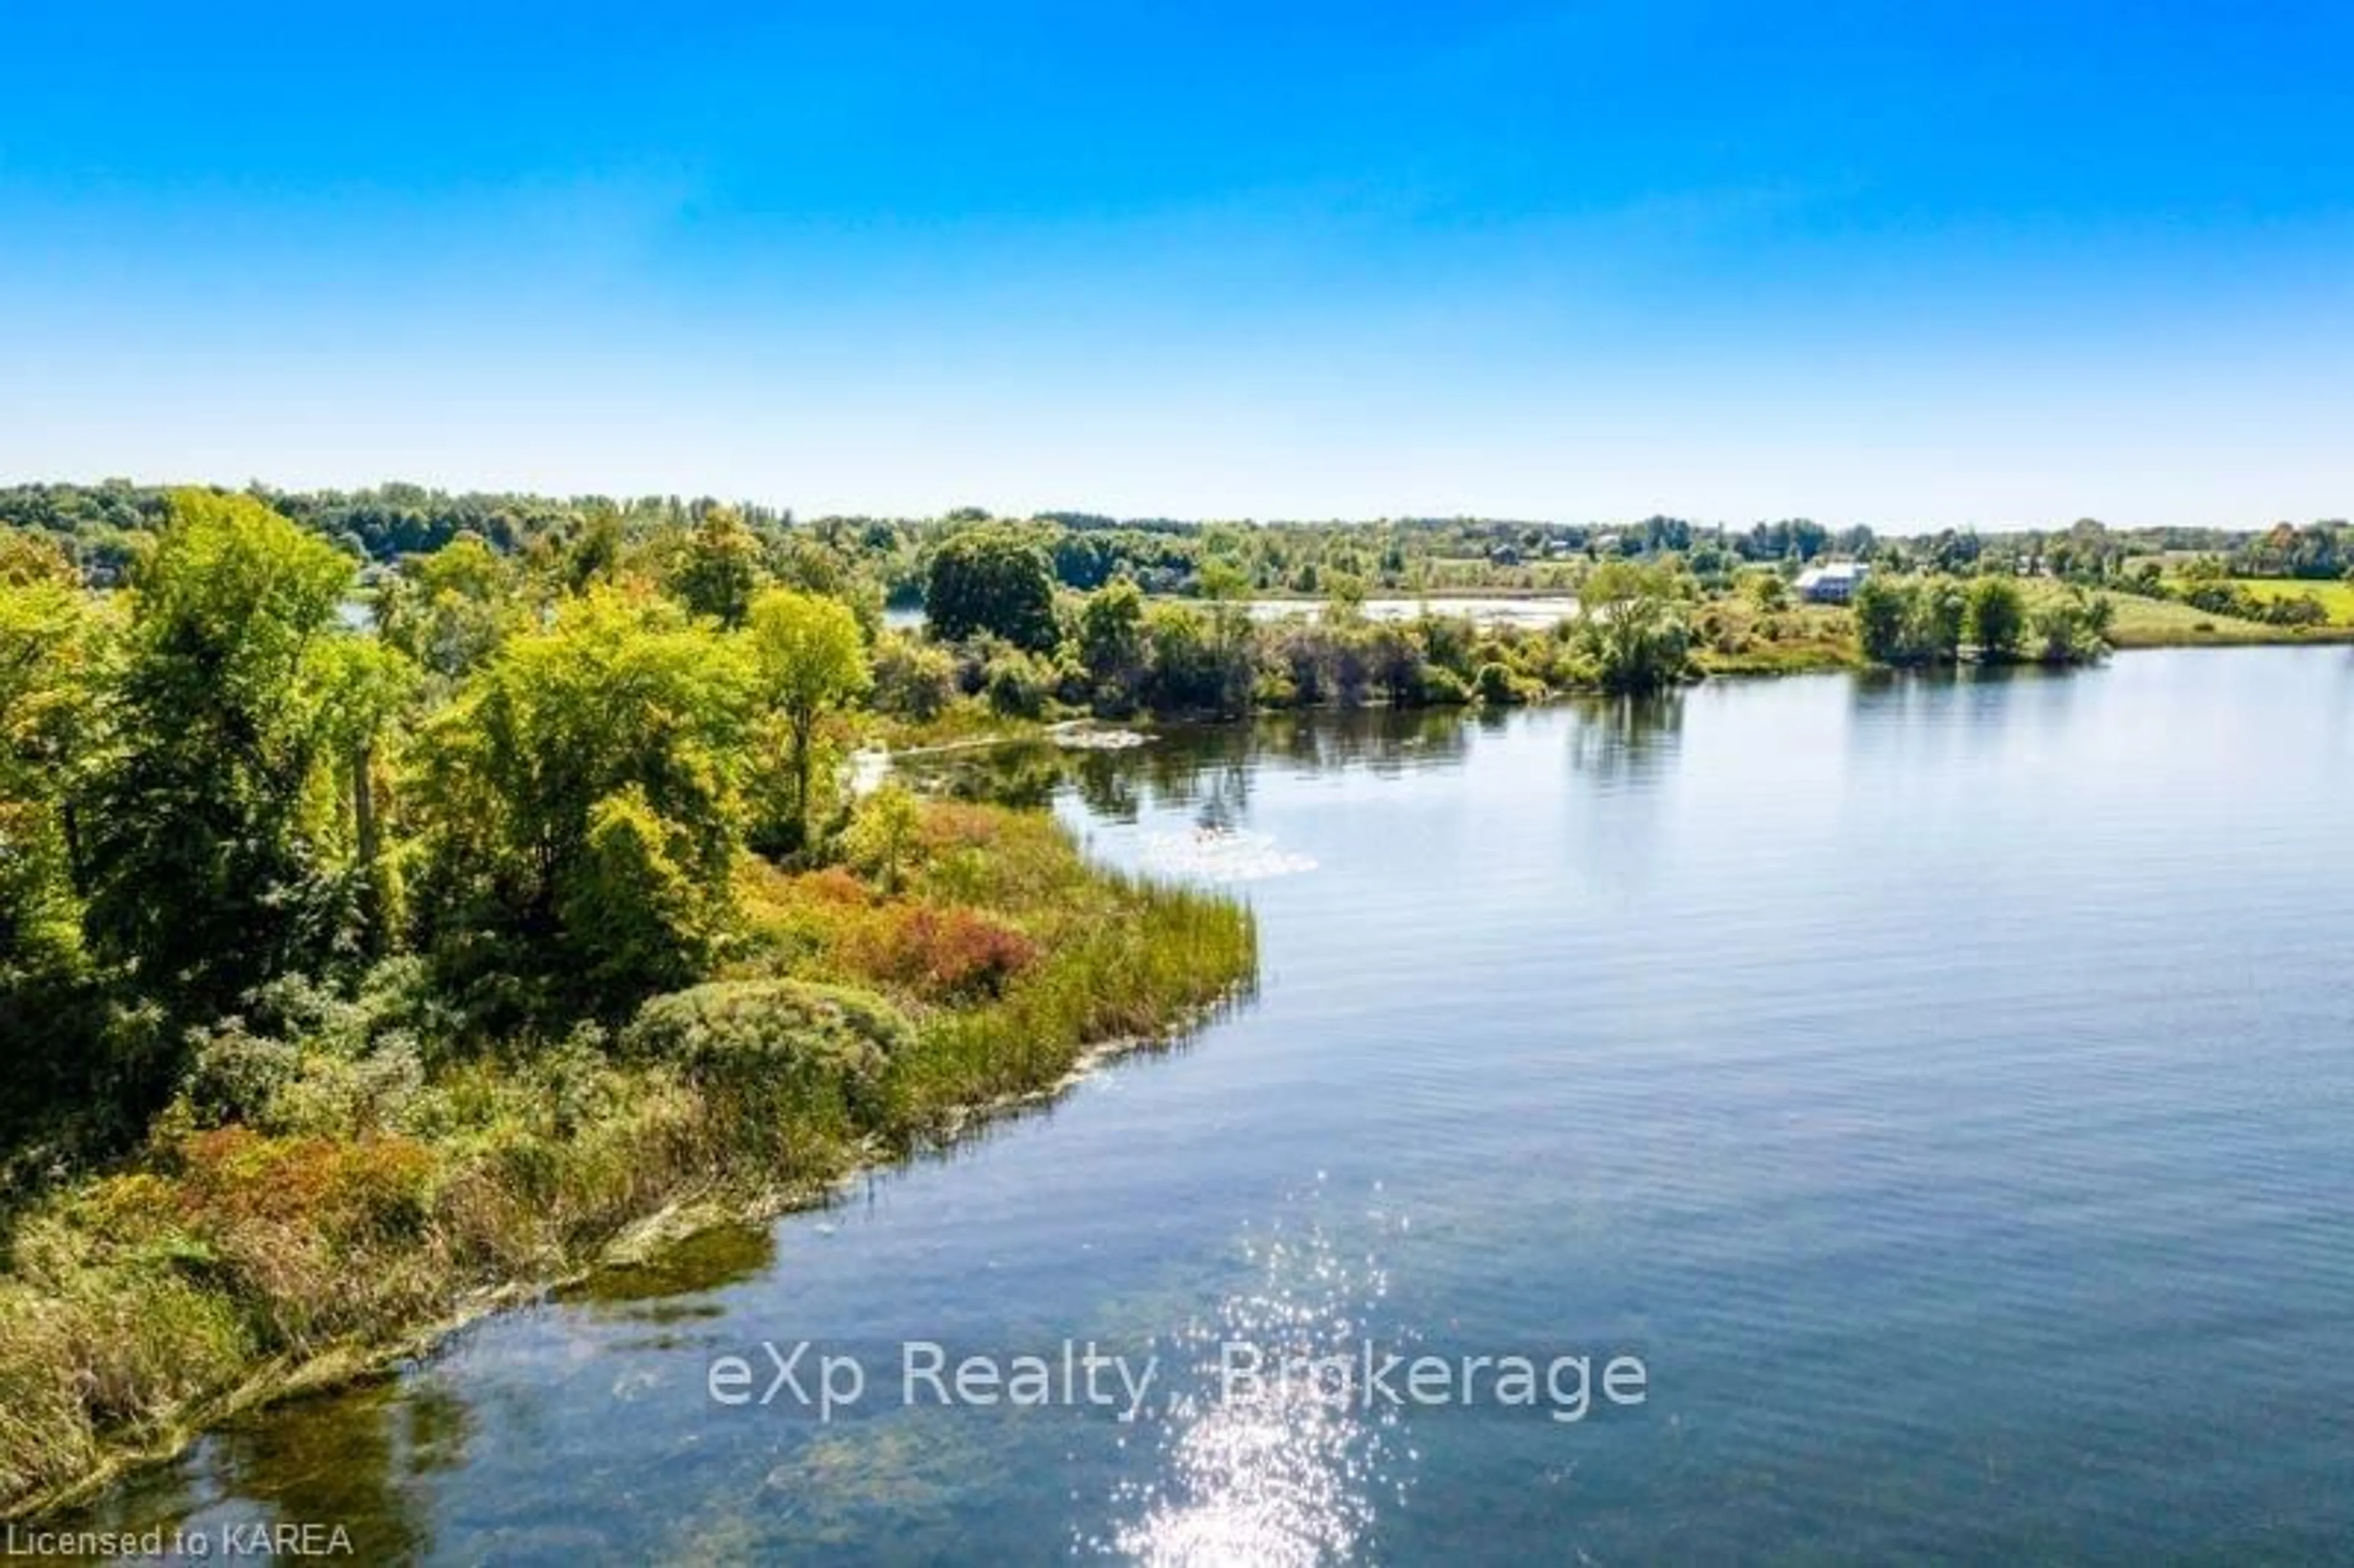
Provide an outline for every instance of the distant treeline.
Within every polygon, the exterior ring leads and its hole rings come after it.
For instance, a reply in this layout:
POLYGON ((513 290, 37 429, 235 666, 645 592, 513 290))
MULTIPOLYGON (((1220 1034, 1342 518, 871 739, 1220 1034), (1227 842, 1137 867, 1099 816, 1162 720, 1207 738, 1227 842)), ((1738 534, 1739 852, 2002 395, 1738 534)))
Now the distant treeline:
MULTIPOLYGON (((1803 517, 1756 523, 1744 528, 1659 515, 1628 524, 1420 517, 1363 521, 1193 522, 1056 511, 1029 520, 1061 586, 1087 592, 1124 576, 1149 595, 1299 595, 1493 589, 1558 590, 1601 560, 1679 558, 1703 582, 1722 583, 1742 566, 1857 557, 1901 570, 1968 573, 1991 556, 2071 580, 2112 581, 2158 557, 2213 555, 2231 575, 2334 579, 2354 566, 2354 544, 2343 521, 2252 529, 2111 527, 2089 519, 2052 530, 1988 531, 1831 528, 1803 517)), ((723 504, 716 498, 569 496, 446 492, 398 482, 358 491, 283 491, 256 484, 249 493, 362 561, 386 567, 471 535, 499 554, 551 559, 603 533, 619 546, 698 523, 723 504)), ((27 484, 0 489, 0 525, 39 531, 61 545, 92 582, 116 581, 166 514, 166 488, 114 480, 97 484, 27 484)), ((798 522, 790 510, 732 502, 725 508, 773 548, 791 540, 823 552, 900 605, 919 604, 930 556, 943 539, 991 515, 975 507, 925 519, 828 516, 798 522)))

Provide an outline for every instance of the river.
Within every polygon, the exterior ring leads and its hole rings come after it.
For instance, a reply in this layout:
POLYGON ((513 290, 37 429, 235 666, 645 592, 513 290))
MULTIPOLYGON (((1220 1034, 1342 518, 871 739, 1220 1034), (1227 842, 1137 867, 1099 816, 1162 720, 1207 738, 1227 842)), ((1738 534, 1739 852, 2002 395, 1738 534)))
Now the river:
POLYGON ((2325 1559, 2354 1549, 2354 658, 2321 649, 2131 653, 2079 673, 1716 682, 1655 704, 1564 705, 1492 717, 1367 714, 1275 719, 1073 758, 1053 801, 1107 858, 1229 884, 1260 916, 1259 991, 1177 1049, 1121 1061, 1055 1104, 861 1185, 834 1208, 700 1239, 665 1265, 479 1323, 387 1382, 253 1415, 116 1489, 90 1521, 207 1529, 255 1520, 343 1523, 370 1561, 1443 1562, 2325 1559), (1257 1400, 1174 1400, 1129 1423, 1106 1405, 906 1407, 888 1382, 909 1340, 995 1361, 1076 1343, 1161 1360, 1163 1390, 1208 1394, 1211 1347, 1483 1356, 1633 1358, 1640 1399, 1428 1404, 1278 1389, 1257 1400), (864 1397, 832 1413, 713 1398, 714 1364, 806 1340, 867 1373, 864 1397))

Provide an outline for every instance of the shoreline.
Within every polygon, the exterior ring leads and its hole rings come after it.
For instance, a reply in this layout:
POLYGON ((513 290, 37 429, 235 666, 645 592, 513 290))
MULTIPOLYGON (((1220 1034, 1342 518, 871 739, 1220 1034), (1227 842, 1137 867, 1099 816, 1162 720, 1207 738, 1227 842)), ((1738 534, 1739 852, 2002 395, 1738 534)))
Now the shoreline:
MULTIPOLYGON (((640 1261, 719 1226, 765 1224, 789 1213, 822 1209, 857 1182, 945 1150, 993 1123, 1055 1101, 1113 1063, 1133 1054, 1175 1048, 1251 993, 1256 980, 1246 972, 1210 1000, 1181 1011, 1151 1033, 1121 1034, 1076 1046, 1067 1063, 1052 1076, 981 1098, 938 1107, 921 1133, 901 1145, 866 1139, 846 1168, 820 1179, 778 1184, 719 1181, 683 1187, 621 1224, 590 1258, 571 1268, 492 1280, 458 1294, 449 1311, 376 1335, 339 1340, 302 1355, 274 1353, 256 1360, 234 1384, 166 1418, 160 1429, 134 1441, 101 1438, 97 1465, 73 1478, 0 1504, 0 1519, 16 1520, 85 1505, 128 1474, 172 1460, 205 1436, 254 1410, 387 1377, 476 1322, 546 1298, 610 1268, 640 1261)), ((2259 638, 2127 642, 2112 648, 2117 653, 2180 648, 2337 646, 2354 644, 2354 627, 2309 629, 2264 628, 2274 634, 2259 638)), ((1051 726, 1023 726, 894 755, 911 756, 1053 736, 1051 726)), ((1840 662, 1781 668, 1713 672, 1709 679, 1863 672, 1873 666, 1840 662)), ((1575 699, 1589 694, 1564 691, 1547 700, 1575 699)), ((1309 709, 1267 709, 1248 717, 1309 709)))
POLYGON ((1182 1012, 1160 1033, 1122 1035, 1082 1046, 1067 1068, 1050 1082, 940 1110, 938 1131, 902 1149, 875 1150, 849 1168, 820 1181, 778 1186, 732 1198, 715 1190, 681 1192, 624 1226, 591 1261, 566 1272, 486 1284, 463 1295, 454 1311, 376 1339, 336 1343, 303 1357, 267 1357, 234 1387, 198 1404, 158 1436, 143 1442, 110 1444, 94 1467, 72 1480, 0 1506, 0 1521, 25 1521, 40 1513, 85 1508, 113 1485, 140 1470, 171 1463, 208 1435, 243 1415, 289 1401, 328 1394, 398 1375, 404 1364, 428 1357, 462 1330, 518 1308, 541 1302, 610 1270, 639 1265, 709 1232, 731 1226, 768 1224, 787 1215, 823 1210, 854 1185, 938 1154, 993 1124, 1055 1102, 1106 1068, 1126 1058, 1176 1049, 1254 992, 1254 976, 1234 980, 1220 996, 1182 1012))

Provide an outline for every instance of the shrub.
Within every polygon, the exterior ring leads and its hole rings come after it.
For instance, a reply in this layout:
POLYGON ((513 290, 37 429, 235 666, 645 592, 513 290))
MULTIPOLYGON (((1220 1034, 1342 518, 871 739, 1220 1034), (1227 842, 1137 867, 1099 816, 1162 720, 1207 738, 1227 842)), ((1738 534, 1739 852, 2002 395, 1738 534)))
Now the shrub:
POLYGON ((1019 651, 1007 651, 989 660, 984 688, 992 711, 1003 715, 1034 719, 1044 715, 1053 679, 1038 661, 1019 651))
POLYGON ((1424 671, 1421 696, 1423 703, 1431 705, 1454 706, 1465 705, 1471 700, 1471 689, 1455 671, 1444 665, 1432 664, 1424 671))
POLYGON ((2327 609, 2316 596, 2308 592, 2296 597, 2275 599, 2264 604, 2262 610, 2263 619, 2272 624, 2291 627, 2320 626, 2327 623, 2328 618, 2327 609))
POLYGON ((230 1018, 193 1035, 184 1094, 195 1126, 210 1128, 238 1122, 257 1125, 263 1123, 276 1097, 301 1072, 301 1053, 293 1044, 250 1033, 241 1019, 230 1018))
POLYGON ((1007 981, 1036 959, 1036 948, 1025 936, 968 907, 917 903, 892 906, 844 937, 839 956, 858 971, 938 1000, 1000 994, 1007 981))
POLYGON ((878 711, 920 721, 930 720, 958 696, 957 662, 949 651, 888 631, 876 643, 874 656, 872 701, 878 711))
POLYGON ((859 869, 875 876, 885 893, 896 893, 915 847, 921 819, 917 800, 903 787, 887 781, 867 796, 856 808, 843 842, 846 853, 859 869))
POLYGON ((620 1049, 630 1057, 669 1065, 705 1095, 716 1120, 733 1136, 800 1171, 825 1157, 824 1143, 851 1141, 885 1120, 884 1074, 893 1055, 907 1049, 913 1037, 906 1020, 882 998, 856 991, 784 980, 705 983, 649 1000, 620 1035, 620 1049))
POLYGON ((1479 667, 1473 687, 1480 702, 1491 705, 1514 705, 1526 702, 1529 695, 1524 683, 1510 667, 1500 661, 1491 661, 1479 667))
POLYGON ((435 1160, 427 1146, 401 1136, 341 1140, 317 1137, 279 1138, 233 1127, 192 1134, 170 1150, 180 1165, 178 1196, 184 1220, 196 1231, 233 1241, 242 1229, 299 1225, 318 1232, 331 1243, 352 1244, 372 1236, 413 1234, 423 1222, 435 1160))

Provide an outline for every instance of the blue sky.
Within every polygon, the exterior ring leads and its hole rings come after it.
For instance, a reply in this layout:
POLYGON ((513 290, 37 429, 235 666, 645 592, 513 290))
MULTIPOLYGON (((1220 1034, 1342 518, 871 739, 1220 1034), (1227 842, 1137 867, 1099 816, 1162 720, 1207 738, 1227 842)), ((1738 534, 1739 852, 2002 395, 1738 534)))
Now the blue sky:
POLYGON ((1585 520, 1670 512, 1738 524, 1784 514, 1891 526, 2109 520, 2253 524, 2354 511, 2354 7, 2332 4, 1025 4, 318 5, 17 0, 0 7, 0 477, 136 477, 726 493, 815 511, 929 512, 957 504, 1257 518, 1468 512, 1585 520))

